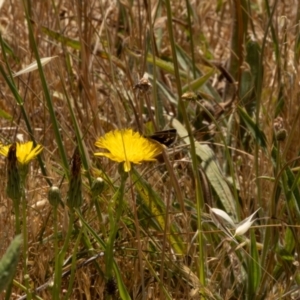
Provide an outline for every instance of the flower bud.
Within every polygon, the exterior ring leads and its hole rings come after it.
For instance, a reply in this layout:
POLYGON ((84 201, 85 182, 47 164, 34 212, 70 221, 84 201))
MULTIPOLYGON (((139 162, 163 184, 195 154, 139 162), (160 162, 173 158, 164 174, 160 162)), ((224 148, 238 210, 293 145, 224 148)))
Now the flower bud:
POLYGON ((7 160, 8 161, 7 166, 7 183, 6 192, 8 197, 12 199, 12 200, 17 203, 14 204, 19 206, 22 193, 21 190, 21 181, 19 172, 18 167, 18 165, 16 153, 16 143, 15 143, 10 146, 10 147, 8 151, 7 160))
POLYGON ((62 204, 61 194, 60 189, 58 187, 54 186, 51 186, 48 192, 48 198, 49 202, 52 206, 57 207, 61 202, 62 204))
POLYGON ((102 192, 105 186, 105 183, 101 177, 97 177, 93 182, 92 184, 91 191, 92 195, 92 199, 95 200, 102 192))
POLYGON ((78 148, 77 148, 74 153, 72 160, 70 181, 69 185, 69 189, 68 193, 67 202, 68 207, 72 209, 75 208, 79 208, 81 205, 83 201, 82 196, 82 189, 81 184, 82 186, 81 175, 81 159, 80 154, 78 148))

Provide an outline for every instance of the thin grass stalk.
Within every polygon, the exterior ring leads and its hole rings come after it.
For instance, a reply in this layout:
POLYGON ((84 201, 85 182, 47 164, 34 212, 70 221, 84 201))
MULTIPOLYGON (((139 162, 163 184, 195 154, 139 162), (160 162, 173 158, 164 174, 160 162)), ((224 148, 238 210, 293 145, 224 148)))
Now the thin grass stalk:
POLYGON ((31 20, 26 7, 25 0, 22 0, 28 27, 29 34, 29 38, 31 43, 32 49, 35 55, 37 63, 43 90, 50 116, 58 148, 66 177, 69 178, 68 168, 68 162, 66 153, 63 144, 59 130, 58 123, 55 114, 54 108, 45 76, 41 62, 36 42, 34 36, 32 27, 31 20))
MULTIPOLYGON (((25 292, 26 292, 27 288, 26 290, 26 287, 19 282, 15 280, 13 280, 13 285, 20 289, 21 290, 25 292)), ((37 295, 34 295, 35 298, 33 299, 38 300, 45 300, 37 295)))
POLYGON ((71 298, 72 290, 73 292, 73 287, 75 279, 75 275, 77 258, 77 252, 79 244, 81 240, 82 234, 84 230, 84 227, 81 227, 79 234, 76 240, 76 242, 73 248, 72 258, 71 267, 70 265, 71 270, 71 274, 70 275, 68 288, 67 292, 64 297, 64 300, 67 300, 71 298))
POLYGON ((110 226, 111 226, 110 231, 109 240, 108 238, 107 245, 105 251, 105 260, 106 268, 105 275, 107 280, 112 278, 113 274, 112 274, 114 258, 114 243, 119 226, 119 222, 123 211, 124 199, 124 195, 125 185, 128 175, 123 169, 123 164, 119 164, 119 172, 121 176, 121 182, 120 186, 109 205, 108 210, 110 226), (115 213, 114 211, 115 208, 115 213))
MULTIPOLYGON (((290 148, 292 142, 295 135, 295 131, 298 130, 299 130, 298 124, 300 117, 300 106, 298 106, 297 112, 293 121, 291 128, 289 128, 289 132, 287 136, 287 138, 285 142, 285 146, 283 150, 281 155, 283 160, 285 160, 288 152, 290 148)), ((299 101, 299 96, 297 96, 297 100, 299 101)))
MULTIPOLYGON (((269 17, 268 23, 266 27, 262 44, 259 64, 259 68, 262 69, 264 61, 264 52, 269 29, 271 25, 275 10, 277 6, 278 0, 274 0, 273 9, 269 17)), ((257 124, 259 123, 260 109, 261 98, 262 90, 263 76, 262 72, 258 72, 257 78, 256 95, 256 120, 257 124)), ((274 245, 270 245, 270 241, 272 234, 272 230, 275 230, 271 227, 267 226, 264 237, 264 245, 262 254, 261 259, 262 265, 265 266, 266 264, 267 254, 269 250, 274 245)), ((261 204, 261 194, 259 174, 259 146, 256 142, 255 147, 255 169, 256 179, 258 190, 258 199, 261 204)), ((274 205, 275 193, 270 200, 270 204, 269 215, 270 218, 267 225, 270 225, 272 221, 272 213, 274 210, 274 205)), ((262 276, 261 287, 263 287, 264 283, 267 278, 268 274, 264 273, 262 276)))
POLYGON ((67 101, 68 106, 71 117, 75 132, 76 138, 77 143, 75 144, 79 146, 81 157, 82 163, 84 167, 86 176, 87 176, 89 182, 90 188, 92 184, 92 180, 89 168, 90 163, 89 162, 89 158, 86 149, 83 139, 83 135, 78 124, 78 122, 71 103, 70 98, 69 98, 64 84, 62 84, 62 85, 64 92, 65 97, 67 101))
MULTIPOLYGON (((235 0, 231 2, 233 7, 232 10, 233 20, 231 28, 231 55, 230 55, 228 71, 232 77, 233 81, 236 80, 238 84, 238 88, 237 95, 240 94, 242 78, 242 66, 244 59, 243 49, 244 47, 244 41, 246 36, 248 23, 247 6, 245 0, 235 0)), ((235 183, 234 169, 231 157, 227 145, 230 140, 230 136, 231 130, 233 124, 233 120, 231 119, 231 123, 227 126, 228 130, 227 139, 225 139, 222 134, 221 137, 225 147, 225 162, 229 164, 230 174, 233 181, 235 199, 238 199, 238 195, 235 183)), ((225 89, 224 97, 227 97, 228 93, 235 95, 236 91, 236 88, 232 88, 232 84, 227 80, 225 89)), ((241 216, 239 202, 237 201, 235 206, 237 216, 240 221, 241 216)), ((220 132, 222 132, 217 122, 215 124, 220 132)))
MULTIPOLYGON (((121 299, 124 300, 131 300, 131 298, 123 282, 120 271, 117 264, 116 263, 113 258, 113 269, 116 276, 117 281, 121 299)), ((104 249, 108 248, 106 244, 93 229, 85 220, 80 211, 78 210, 76 210, 77 214, 87 230, 89 231, 97 243, 103 247, 104 249)))
POLYGON ((193 30, 192 25, 191 14, 192 8, 189 0, 186 0, 187 15, 188 29, 188 30, 190 34, 189 39, 190 37, 190 46, 192 62, 193 70, 192 68, 193 75, 193 79, 196 79, 196 66, 194 48, 193 30))
MULTIPOLYGON (((275 56, 277 69, 278 75, 278 85, 280 88, 281 82, 281 59, 279 45, 278 40, 272 21, 270 23, 270 29, 273 42, 275 56)), ((265 5, 268 17, 271 21, 273 18, 273 14, 277 5, 276 1, 273 5, 273 12, 271 16, 271 14, 269 2, 268 0, 265 0, 265 5)))
POLYGON ((58 258, 57 268, 55 269, 54 284, 54 290, 55 288, 54 295, 54 300, 60 300, 60 294, 62 278, 62 272, 64 260, 70 241, 73 229, 73 224, 75 219, 75 215, 74 210, 70 210, 70 214, 68 228, 64 243, 62 248, 59 253, 58 258))
POLYGON ((295 25, 296 23, 295 30, 295 39, 294 54, 294 61, 295 65, 297 65, 299 61, 299 57, 300 35, 300 3, 298 0, 297 5, 296 12, 295 25))
MULTIPOLYGON (((71 87, 70 90, 73 99, 76 99, 74 91, 76 88, 74 83, 72 69, 70 60, 70 56, 66 48, 66 46, 63 40, 59 42, 61 43, 61 48, 62 49, 65 60, 65 67, 64 72, 66 69, 68 77, 68 81, 71 87)), ((54 9, 56 18, 56 22, 59 28, 59 31, 62 36, 63 34, 63 30, 61 27, 61 21, 59 15, 59 7, 56 7, 61 5, 61 3, 55 4, 53 0, 52 1, 52 5, 54 9)), ((62 86, 63 88, 65 97, 67 97, 68 93, 66 91, 65 82, 66 82, 65 78, 62 74, 62 71, 60 74, 62 86)), ((78 142, 78 143, 82 153, 83 153, 82 146, 80 145, 81 143, 78 138, 77 131, 76 134, 78 142)), ((82 45, 78 42, 79 46, 78 45, 78 50, 82 49, 82 45)), ((88 165, 85 162, 85 156, 83 159, 83 164, 84 166, 88 165)), ((90 175, 87 168, 86 168, 89 179, 90 182, 90 175)), ((96 110, 92 110, 93 116, 95 116, 96 110)), ((82 117, 80 110, 77 110, 78 114, 82 117)), ((74 102, 77 108, 78 108, 77 102, 76 101, 74 102)))
POLYGON ((103 219, 100 206, 98 200, 99 199, 96 199, 93 201, 96 209, 97 216, 100 226, 102 233, 105 238, 106 235, 106 231, 105 227, 103 223, 103 219))
MULTIPOLYGON (((113 55, 108 55, 108 58, 110 69, 111 82, 112 82, 111 86, 113 87, 117 87, 118 85, 116 81, 116 78, 114 70, 115 70, 113 61, 112 56, 113 55)), ((107 27, 106 22, 104 26, 106 35, 107 48, 109 49, 111 48, 110 41, 111 40, 110 33, 109 29, 107 27)), ((102 4, 102 11, 106 16, 105 10, 106 12, 106 7, 102 4)), ((120 121, 118 117, 117 120, 116 119, 119 128, 121 128, 122 127, 120 121)), ((118 92, 113 90, 112 93, 112 94, 116 94, 118 92)), ((109 51, 106 52, 109 53, 109 51)))
POLYGON ((22 195, 21 199, 22 209, 22 226, 23 232, 22 236, 23 240, 23 269, 25 282, 27 298, 29 300, 33 299, 32 298, 32 294, 30 290, 31 289, 29 280, 30 278, 28 271, 27 265, 28 259, 28 242, 27 221, 27 202, 25 192, 25 177, 21 176, 22 180, 21 181, 22 195))
MULTIPOLYGON (((152 8, 151 7, 151 1, 149 1, 147 7, 147 13, 149 28, 149 32, 152 51, 153 57, 153 86, 152 95, 154 99, 155 115, 155 124, 153 124, 156 130, 160 129, 164 127, 164 120, 162 108, 163 106, 160 99, 158 98, 157 79, 156 57, 157 53, 156 48, 155 34, 154 32, 153 23, 151 17, 152 8)), ((144 54, 146 58, 147 54, 146 49, 145 48, 145 52, 144 54)), ((145 34, 145 40, 147 35, 148 34, 145 34)), ((149 113, 151 113, 151 110, 149 110, 149 113)))
MULTIPOLYGON (((167 24, 172 52, 173 57, 174 67, 178 97, 178 108, 179 118, 183 118, 189 136, 191 148, 191 154, 193 170, 193 175, 195 179, 196 200, 197 206, 197 225, 199 232, 198 238, 199 246, 199 259, 198 268, 200 284, 204 287, 206 285, 205 274, 205 260, 203 240, 202 231, 202 222, 201 217, 204 200, 203 201, 203 196, 200 178, 198 170, 198 163, 196 154, 195 149, 195 143, 193 137, 191 127, 187 115, 184 104, 181 98, 182 92, 180 79, 179 68, 176 53, 176 49, 174 36, 173 31, 172 16, 171 5, 170 0, 166 0, 165 2, 167 13, 167 24)), ((201 291, 201 299, 203 295, 201 291)))
POLYGON ((12 289, 13 285, 13 280, 8 286, 6 289, 5 298, 3 299, 7 300, 10 300, 11 298, 12 289))
POLYGON ((164 220, 165 226, 165 228, 163 228, 163 234, 162 249, 161 258, 160 273, 160 277, 162 281, 164 277, 164 266, 166 253, 165 248, 166 250, 167 237, 167 233, 168 233, 170 229, 169 222, 170 217, 169 216, 170 201, 170 197, 171 193, 169 192, 166 203, 166 207, 165 212, 166 212, 165 217, 165 222, 164 220))
MULTIPOLYGON (((239 205, 238 198, 239 200, 238 192, 236 184, 236 178, 235 174, 234 165, 231 154, 231 152, 228 148, 228 144, 227 141, 231 141, 230 134, 232 132, 232 128, 234 125, 234 114, 232 114, 228 120, 229 124, 227 134, 227 138, 224 137, 222 133, 220 136, 223 141, 225 149, 225 154, 226 164, 227 168, 229 164, 229 173, 232 179, 232 183, 233 189, 234 198, 236 201, 235 208, 236 206, 236 214, 238 218, 238 220, 241 220, 241 206, 239 205)), ((219 126, 217 122, 216 123, 218 127, 220 127, 219 126)), ((218 128, 218 131, 222 129, 218 128)))
MULTIPOLYGON (((22 115, 24 119, 28 132, 35 146, 37 145, 37 143, 34 137, 34 134, 26 111, 24 108, 23 104, 23 100, 19 93, 15 83, 13 77, 10 67, 8 63, 3 39, 2 38, 1 31, 0 34, 0 40, 1 48, 2 52, 9 76, 7 76, 4 70, 0 64, 0 71, 3 77, 10 89, 13 94, 16 101, 21 110, 22 115)), ((38 160, 40 167, 41 171, 49 186, 52 186, 51 180, 48 177, 44 162, 43 161, 40 155, 38 155, 38 160)))
POLYGON ((161 299, 169 299, 169 300, 173 299, 171 295, 168 292, 163 282, 162 281, 162 277, 161 277, 157 275, 157 271, 153 268, 153 264, 150 262, 149 261, 145 255, 144 260, 148 268, 153 276, 157 281, 159 285, 161 290, 163 291, 164 295, 167 298, 162 298, 161 296, 161 299))
MULTIPOLYGON (((229 169, 229 173, 232 179, 232 183, 233 189, 234 199, 236 200, 234 205, 235 207, 235 212, 238 219, 239 220, 241 220, 241 209, 237 200, 238 198, 238 193, 236 185, 236 180, 234 172, 234 166, 228 145, 227 139, 222 133, 222 129, 219 123, 218 122, 211 113, 205 106, 201 105, 202 108, 205 112, 210 118, 213 122, 216 127, 216 130, 221 133, 220 136, 222 142, 224 146, 224 150, 225 156, 226 166, 228 163, 229 169)), ((227 127, 229 132, 231 131, 231 127, 232 121, 228 127, 227 127)), ((229 134, 227 134, 228 138, 229 134)))
MULTIPOLYGON (((233 0, 232 3, 231 13, 233 18, 231 28, 231 37, 230 46, 231 54, 229 58, 228 67, 228 72, 234 79, 238 84, 238 92, 241 88, 242 64, 244 59, 243 50, 244 41, 247 30, 247 25, 248 17, 245 13, 243 17, 243 10, 247 9, 243 0, 233 0)), ((232 95, 235 91, 232 86, 232 84, 228 81, 226 81, 225 90, 223 96, 225 102, 228 95, 232 95)))
MULTIPOLYGON (((74 125, 77 143, 76 143, 78 146, 80 150, 82 162, 86 172, 85 172, 89 181, 89 185, 91 186, 92 182, 91 175, 89 171, 89 159, 84 142, 83 141, 83 135, 78 124, 78 122, 69 97, 68 98, 68 93, 66 89, 64 78, 64 76, 60 73, 61 80, 63 91, 64 91, 64 95, 67 101, 68 107, 70 112, 73 125, 74 125)), ((55 1, 52 1, 52 5, 54 8, 56 12, 58 25, 60 24, 59 15, 57 11, 57 8, 54 2, 55 1)), ((67 52, 65 48, 65 46, 62 41, 62 46, 65 56, 66 58, 67 56, 67 52)), ((68 68, 67 69, 68 71, 72 71, 68 68)), ((72 83, 72 80, 69 81, 72 83)))
POLYGON ((140 273, 141 279, 142 291, 143 299, 145 299, 144 296, 146 294, 145 291, 144 271, 143 260, 143 254, 141 245, 140 228, 138 217, 136 201, 136 199, 133 188, 133 183, 131 175, 130 177, 131 195, 134 202, 133 209, 134 207, 134 218, 136 231, 136 235, 138 246, 138 250, 140 273))
MULTIPOLYGON (((80 129, 78 125, 78 123, 71 105, 70 99, 66 96, 69 107, 69 109, 71 113, 71 117, 74 123, 72 124, 74 125, 77 139, 78 146, 80 150, 80 156, 82 160, 82 163, 85 169, 85 174, 86 174, 89 181, 90 189, 92 186, 92 180, 91 175, 89 171, 89 160, 88 155, 85 149, 85 145, 82 138, 81 139, 82 134, 80 129)), ((100 224, 102 224, 102 219, 101 210, 99 204, 97 200, 96 199, 93 203, 95 204, 97 214, 100 224)), ((88 237, 86 235, 85 243, 88 249, 92 248, 91 242, 90 241, 88 237)))
POLYGON ((16 203, 16 201, 13 201, 14 210, 15 214, 15 226, 16 234, 20 234, 21 233, 20 216, 20 208, 19 204, 16 203))
POLYGON ((58 299, 59 291, 57 281, 54 279, 58 278, 59 275, 56 273, 59 269, 59 251, 58 242, 59 238, 58 233, 58 223, 57 206, 54 206, 53 211, 53 218, 54 236, 54 243, 55 267, 53 282, 52 297, 54 299, 58 299))

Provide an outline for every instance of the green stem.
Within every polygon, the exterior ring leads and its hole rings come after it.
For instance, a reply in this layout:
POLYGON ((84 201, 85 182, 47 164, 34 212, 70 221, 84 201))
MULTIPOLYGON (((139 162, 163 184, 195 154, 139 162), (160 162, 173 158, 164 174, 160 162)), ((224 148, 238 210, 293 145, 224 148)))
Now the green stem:
POLYGON ((71 268, 71 274, 69 279, 69 283, 68 290, 64 298, 64 300, 70 299, 72 297, 70 297, 73 290, 73 286, 75 278, 75 274, 77 257, 77 251, 79 243, 81 240, 82 234, 85 228, 86 227, 82 226, 80 232, 78 236, 74 248, 73 246, 73 250, 71 268))
MULTIPOLYGON (((126 173, 122 170, 120 170, 121 176, 121 183, 120 187, 116 193, 113 198, 113 201, 111 201, 108 208, 109 218, 111 226, 111 228, 108 242, 107 243, 107 247, 105 250, 105 254, 106 270, 105 274, 107 279, 109 279, 112 277, 113 263, 114 262, 113 257, 113 249, 114 243, 116 236, 117 231, 119 227, 119 222, 123 209, 123 203, 125 184, 127 177, 128 174, 126 173), (115 214, 112 212, 114 212, 114 208, 116 208, 115 214)), ((123 168, 123 165, 121 164, 119 169, 123 168)))
MULTIPOLYGON (((26 287, 19 282, 15 280, 12 281, 14 282, 12 282, 14 286, 23 291, 26 292, 27 288, 26 290, 26 287)), ((37 295, 33 296, 35 297, 35 300, 43 300, 43 298, 42 298, 37 295)))
MULTIPOLYGON (((58 225, 57 210, 57 206, 54 206, 53 215, 54 236, 54 240, 55 258, 55 277, 53 278, 57 278, 56 270, 57 272, 59 264, 59 260, 58 241, 58 228, 57 223, 58 225)), ((54 280, 54 284, 52 294, 53 299, 59 299, 55 296, 59 295, 59 292, 56 280, 54 280)))
POLYGON ((22 206, 22 217, 23 237, 23 267, 26 290, 27 298, 29 300, 33 299, 30 290, 29 276, 27 267, 28 255, 28 242, 27 223, 27 203, 25 193, 24 183, 24 179, 21 185, 22 187, 22 196, 21 200, 22 206))
POLYGON ((60 288, 61 290, 62 273, 63 263, 65 255, 67 251, 72 232, 73 228, 74 218, 74 211, 71 211, 70 214, 69 224, 67 233, 63 247, 58 255, 58 260, 55 271, 54 284, 54 295, 53 299, 60 300, 59 294, 60 288))
MULTIPOLYGON (((192 131, 185 107, 181 97, 182 93, 181 81, 180 80, 179 65, 177 60, 175 40, 173 30, 172 17, 171 4, 171 0, 166 0, 165 3, 167 14, 167 23, 169 35, 170 44, 172 52, 173 60, 176 82, 178 97, 178 120, 184 120, 190 141, 191 148, 190 149, 193 171, 193 177, 195 180, 195 186, 197 209, 197 226, 199 233, 198 237, 199 249, 199 259, 198 268, 199 280, 202 287, 206 286, 205 272, 205 268, 206 262, 205 258, 204 245, 202 230, 202 221, 201 216, 204 203, 202 188, 200 180, 200 176, 198 170, 198 160, 196 154, 195 142, 193 136, 192 131)), ((204 295, 204 291, 201 291, 201 294, 204 295)), ((205 299, 202 295, 200 299, 205 299)))
POLYGON ((14 209, 15 213, 15 225, 16 235, 21 234, 20 216, 20 212, 19 201, 17 201, 13 200, 14 209))

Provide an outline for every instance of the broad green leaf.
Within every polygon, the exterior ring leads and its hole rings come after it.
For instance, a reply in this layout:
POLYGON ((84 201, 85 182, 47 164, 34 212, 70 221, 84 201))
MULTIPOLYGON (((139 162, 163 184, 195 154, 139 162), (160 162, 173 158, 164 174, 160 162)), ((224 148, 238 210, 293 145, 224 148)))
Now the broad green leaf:
POLYGON ((214 152, 208 145, 204 144, 200 144, 199 142, 195 142, 196 154, 200 157, 202 161, 201 165, 207 176, 209 181, 220 199, 226 211, 236 220, 236 212, 234 202, 234 198, 222 172, 214 152))
MULTIPOLYGON (((201 144, 196 141, 195 143, 196 153, 198 157, 200 157, 202 162, 201 165, 203 169, 206 174, 209 181, 218 196, 224 207, 227 213, 231 215, 235 221, 237 219, 235 206, 235 202, 234 198, 222 172, 217 159, 214 152, 209 146, 205 144, 201 144)), ((188 146, 190 143, 189 138, 187 132, 183 126, 178 120, 173 118, 174 119, 170 119, 172 126, 177 130, 178 134, 184 141, 188 146)))
POLYGON ((0 293, 7 287, 12 280, 14 276, 18 263, 19 258, 19 254, 22 241, 21 235, 17 235, 14 239, 10 245, 6 252, 0 261, 0 293))

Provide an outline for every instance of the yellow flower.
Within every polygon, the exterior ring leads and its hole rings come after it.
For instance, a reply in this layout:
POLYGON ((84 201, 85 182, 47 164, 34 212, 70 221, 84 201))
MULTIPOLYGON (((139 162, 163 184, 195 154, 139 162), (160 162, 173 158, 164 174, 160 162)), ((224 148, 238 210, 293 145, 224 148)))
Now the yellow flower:
MULTIPOLYGON (((20 164, 25 165, 26 165, 33 159, 41 152, 43 148, 41 145, 37 145, 37 146, 33 148, 33 143, 34 142, 31 141, 24 143, 16 143, 17 147, 16 152, 17 159, 20 164)), ((9 149, 11 145, 0 145, 0 154, 6 157, 8 156, 9 149)))
POLYGON ((119 162, 124 162, 124 168, 125 172, 131 171, 131 163, 139 164, 143 161, 156 161, 155 157, 159 155, 163 151, 163 146, 156 142, 148 139, 142 136, 138 132, 134 132, 130 129, 123 130, 119 130, 111 131, 106 134, 98 139, 95 144, 98 148, 104 148, 110 152, 98 152, 93 154, 96 156, 103 156, 107 157, 112 160, 119 162))

